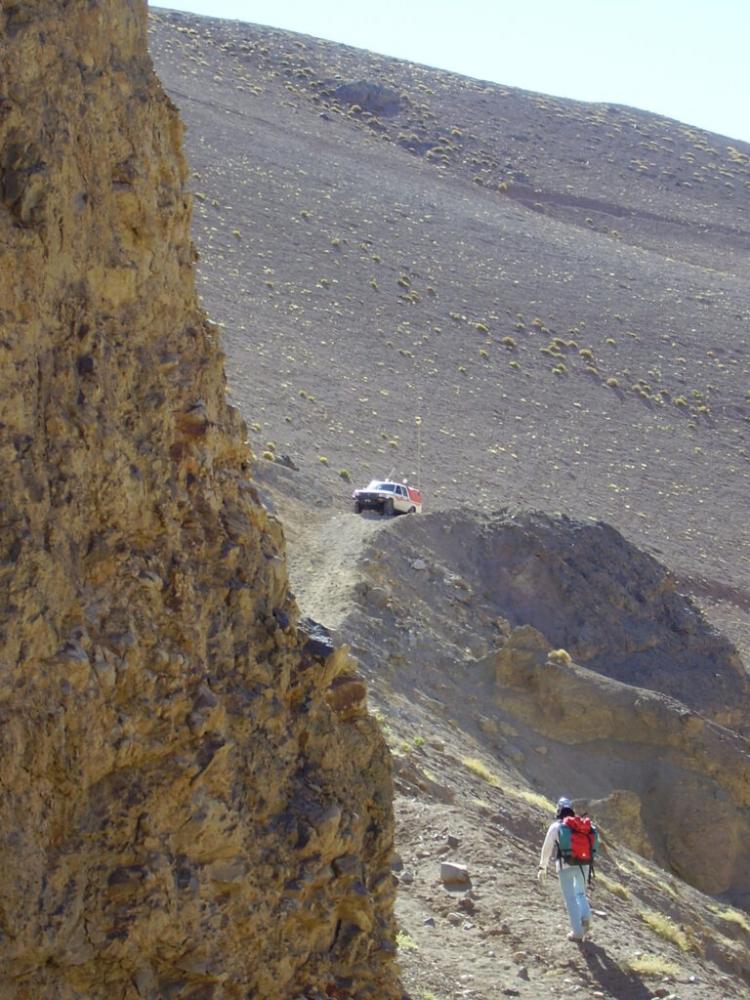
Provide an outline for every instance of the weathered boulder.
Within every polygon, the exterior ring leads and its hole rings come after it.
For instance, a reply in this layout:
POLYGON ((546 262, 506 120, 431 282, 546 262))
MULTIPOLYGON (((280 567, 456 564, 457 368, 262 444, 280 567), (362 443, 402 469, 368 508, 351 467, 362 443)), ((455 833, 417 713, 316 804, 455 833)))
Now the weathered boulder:
POLYGON ((442 862, 440 866, 440 880, 444 885, 464 887, 470 885, 470 877, 468 867, 462 864, 454 862, 442 862))
POLYGON ((341 84, 329 92, 331 96, 341 103, 359 107, 361 110, 388 117, 395 115, 400 111, 402 102, 399 94, 391 88, 377 82, 365 80, 361 80, 341 84))
POLYGON ((391 783, 387 751, 364 707, 364 691, 347 656, 309 645, 288 590, 281 529, 262 507, 249 478, 249 457, 243 424, 227 403, 217 334, 197 305, 193 282, 189 192, 178 117, 154 76, 146 49, 144 0, 37 0, 2 7, 0 63, 0 507, 3 529, 0 545, 0 892, 0 995, 22 997, 259 997, 274 1000, 344 984, 353 998, 397 996, 393 967, 391 783))

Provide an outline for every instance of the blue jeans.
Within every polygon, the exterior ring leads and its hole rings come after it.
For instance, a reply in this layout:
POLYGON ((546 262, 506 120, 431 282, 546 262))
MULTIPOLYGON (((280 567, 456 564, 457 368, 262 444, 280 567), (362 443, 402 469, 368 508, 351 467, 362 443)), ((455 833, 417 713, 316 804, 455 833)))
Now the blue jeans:
POLYGON ((589 870, 588 866, 567 866, 561 868, 559 872, 559 884, 568 913, 572 930, 575 935, 580 936, 583 932, 583 920, 589 920, 591 916, 591 911, 586 892, 586 881, 589 870))

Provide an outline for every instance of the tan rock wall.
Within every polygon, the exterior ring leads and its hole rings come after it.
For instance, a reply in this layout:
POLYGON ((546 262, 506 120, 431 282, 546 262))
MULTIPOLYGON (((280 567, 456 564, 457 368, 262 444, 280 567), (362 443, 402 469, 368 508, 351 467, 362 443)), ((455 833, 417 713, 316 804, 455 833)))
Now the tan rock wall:
POLYGON ((551 651, 546 639, 529 625, 513 630, 505 646, 485 661, 495 677, 497 705, 550 740, 577 751, 577 758, 585 763, 578 772, 577 789, 570 792, 578 798, 593 800, 608 792, 600 815, 591 801, 592 812, 612 838, 656 860, 702 891, 714 894, 730 892, 744 894, 750 889, 746 850, 750 828, 750 740, 697 715, 683 704, 658 692, 636 688, 601 675, 551 651))
POLYGON ((360 997, 397 996, 392 964, 391 791, 387 753, 353 680, 333 676, 352 669, 345 656, 327 657, 300 634, 287 585, 281 531, 260 505, 248 477, 248 454, 241 422, 225 402, 222 360, 215 332, 195 303, 189 205, 179 119, 152 73, 145 42, 145 5, 139 0, 37 0, 0 8, 0 469, 0 852, 0 994, 21 997, 290 997, 306 988, 360 997))

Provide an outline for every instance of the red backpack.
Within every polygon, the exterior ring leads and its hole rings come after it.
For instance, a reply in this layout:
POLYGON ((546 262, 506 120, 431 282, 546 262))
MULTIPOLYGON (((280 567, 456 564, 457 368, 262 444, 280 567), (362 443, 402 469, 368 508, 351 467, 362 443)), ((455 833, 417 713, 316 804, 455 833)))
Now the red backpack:
POLYGON ((599 843, 599 837, 598 832, 588 816, 567 816, 561 822, 558 837, 558 857, 564 860, 566 864, 582 866, 586 865, 590 866, 590 876, 593 869, 594 859, 599 843))

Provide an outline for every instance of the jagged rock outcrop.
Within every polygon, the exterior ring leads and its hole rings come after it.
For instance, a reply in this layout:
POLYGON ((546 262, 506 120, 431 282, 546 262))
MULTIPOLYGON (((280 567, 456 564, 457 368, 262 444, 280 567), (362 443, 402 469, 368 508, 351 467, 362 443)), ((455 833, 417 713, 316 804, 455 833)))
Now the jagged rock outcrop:
POLYGON ((382 543, 375 572, 387 582, 394 607, 420 607, 424 620, 437 622, 449 614, 459 648, 483 637, 492 646, 498 631, 482 624, 502 618, 510 628, 528 624, 539 630, 553 647, 566 649, 576 662, 616 680, 665 693, 719 723, 750 735, 750 678, 734 646, 712 627, 690 600, 679 593, 669 570, 606 523, 583 523, 538 512, 498 512, 491 516, 456 511, 424 516, 416 523, 397 527, 382 543), (431 570, 421 574, 410 571, 412 560, 427 555, 431 570), (451 595, 444 600, 445 582, 451 595))
POLYGON ((532 514, 483 530, 481 543, 487 553, 483 583, 499 596, 499 609, 512 625, 529 624, 541 630, 552 644, 565 648, 577 662, 616 680, 666 693, 720 723, 749 733, 750 679, 733 645, 712 627, 691 602, 677 591, 673 577, 658 561, 626 540, 616 529, 606 523, 584 524, 568 519, 532 514))
POLYGON ((4 997, 285 998, 303 994, 385 998, 398 995, 392 964, 391 788, 387 754, 348 657, 301 633, 287 585, 281 529, 264 511, 249 480, 243 425, 226 403, 218 336, 196 304, 181 123, 152 72, 145 39, 146 5, 140 0, 35 0, 2 7, 0 66, 0 432, 2 533, 0 567, 0 992, 4 997))

